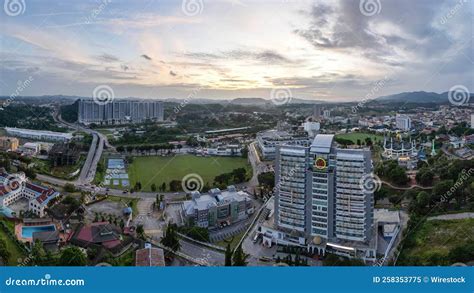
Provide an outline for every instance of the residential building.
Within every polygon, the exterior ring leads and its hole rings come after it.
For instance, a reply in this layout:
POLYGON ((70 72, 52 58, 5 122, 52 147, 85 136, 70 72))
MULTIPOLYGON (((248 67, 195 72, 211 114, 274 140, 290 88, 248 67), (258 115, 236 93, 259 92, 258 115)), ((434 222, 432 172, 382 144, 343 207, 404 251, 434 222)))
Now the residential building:
POLYGON ((365 178, 373 172, 370 149, 344 149, 338 148, 334 140, 334 135, 324 134, 317 134, 310 147, 298 146, 281 146, 277 148, 277 156, 275 166, 275 173, 274 228, 261 226, 261 233, 267 236, 267 244, 275 243, 305 247, 311 252, 322 254, 330 252, 349 257, 371 260, 375 260, 376 239, 373 210, 374 206, 373 192, 364 189, 362 184, 365 178))
POLYGON ((257 145, 264 160, 271 160, 275 159, 276 151, 277 146, 290 144, 291 145, 297 145, 308 146, 312 141, 306 136, 299 136, 295 134, 291 134, 287 131, 273 130, 266 131, 257 133, 257 145))
POLYGON ((0 137, 0 150, 3 151, 14 151, 18 148, 19 144, 19 140, 17 138, 11 137, 0 137))
POLYGON ((303 130, 307 132, 309 137, 312 138, 314 138, 319 131, 320 129, 320 123, 318 122, 314 122, 308 121, 303 123, 303 130))
POLYGON ((411 119, 408 115, 398 114, 397 114, 395 119, 396 123, 396 128, 397 128, 401 130, 406 131, 410 130, 412 126, 411 123, 411 119))
POLYGON ((320 121, 321 119, 322 106, 318 104, 314 104, 316 105, 313 105, 313 117, 315 121, 320 121))
POLYGON ((24 129, 20 128, 4 127, 8 134, 18 137, 31 139, 36 140, 57 141, 61 141, 65 142, 71 140, 73 136, 71 133, 65 133, 49 131, 41 130, 24 129))
POLYGON ((229 186, 225 192, 217 188, 211 189, 208 194, 202 194, 198 191, 192 192, 192 199, 184 202, 182 206, 182 212, 183 216, 189 224, 195 225, 199 227, 208 228, 216 228, 222 226, 230 225, 238 221, 248 218, 248 216, 254 212, 254 208, 249 195, 242 191, 237 191, 234 186, 229 186))
POLYGON ((79 123, 88 124, 94 123, 97 124, 115 124, 140 123, 147 120, 156 121, 164 121, 164 109, 163 102, 159 101, 129 100, 112 101, 105 104, 99 104, 92 100, 79 100, 78 119, 79 123))
POLYGON ((331 115, 331 111, 329 110, 324 110, 323 112, 323 116, 325 119, 329 119, 331 115))

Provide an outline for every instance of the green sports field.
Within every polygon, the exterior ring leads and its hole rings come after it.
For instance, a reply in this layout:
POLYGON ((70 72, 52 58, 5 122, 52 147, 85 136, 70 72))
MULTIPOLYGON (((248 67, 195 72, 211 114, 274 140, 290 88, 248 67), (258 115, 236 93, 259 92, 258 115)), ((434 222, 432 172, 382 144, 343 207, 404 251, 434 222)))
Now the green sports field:
POLYGON ((220 174, 229 172, 234 169, 244 167, 250 172, 251 168, 246 158, 234 157, 200 157, 192 155, 179 155, 172 157, 151 156, 141 157, 135 157, 128 170, 131 186, 134 186, 137 181, 141 182, 143 191, 151 191, 151 184, 155 183, 158 188, 164 181, 169 188, 168 183, 172 180, 180 180, 188 174, 193 173, 199 174, 203 179, 204 183, 208 183, 212 186, 215 177, 220 174))
POLYGON ((337 138, 341 138, 349 140, 351 140, 354 144, 357 143, 358 138, 361 142, 364 142, 367 137, 370 137, 373 142, 378 142, 382 141, 383 143, 383 136, 374 134, 366 133, 353 132, 353 133, 340 134, 336 135, 337 138))

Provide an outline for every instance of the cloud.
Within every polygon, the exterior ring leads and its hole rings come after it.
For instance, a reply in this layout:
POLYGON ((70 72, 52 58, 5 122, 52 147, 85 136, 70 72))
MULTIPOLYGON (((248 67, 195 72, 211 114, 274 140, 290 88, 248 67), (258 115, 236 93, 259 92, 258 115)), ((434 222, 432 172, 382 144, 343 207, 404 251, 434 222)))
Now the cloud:
POLYGON ((97 56, 97 59, 104 62, 117 62, 121 60, 119 58, 115 56, 110 54, 104 53, 104 54, 97 56))
POLYGON ((273 50, 257 50, 253 51, 249 50, 243 50, 237 49, 227 51, 214 53, 198 52, 185 53, 185 56, 193 58, 198 59, 209 61, 216 60, 241 60, 245 61, 252 60, 257 61, 261 63, 268 64, 290 64, 296 61, 291 60, 283 55, 273 50))
POLYGON ((169 74, 172 76, 177 76, 177 73, 171 70, 170 69, 169 74))

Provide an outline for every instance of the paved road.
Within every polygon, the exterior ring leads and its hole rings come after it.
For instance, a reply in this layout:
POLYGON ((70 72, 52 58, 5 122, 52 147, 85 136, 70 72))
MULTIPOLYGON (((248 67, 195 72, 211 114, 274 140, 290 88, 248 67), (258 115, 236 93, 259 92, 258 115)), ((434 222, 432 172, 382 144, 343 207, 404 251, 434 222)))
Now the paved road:
POLYGON ((181 247, 180 251, 185 254, 191 256, 196 259, 210 265, 217 266, 223 266, 225 262, 225 257, 224 253, 219 252, 206 247, 200 246, 196 244, 181 239, 180 241, 181 247))
POLYGON ((408 190, 418 188, 418 189, 429 190, 433 189, 433 187, 432 186, 428 186, 412 185, 408 187, 401 187, 393 185, 389 182, 382 180, 382 183, 394 189, 401 190, 408 190))
POLYGON ((466 213, 448 214, 441 215, 430 217, 429 216, 428 220, 449 220, 468 219, 474 219, 474 213, 470 212, 464 212, 466 213))

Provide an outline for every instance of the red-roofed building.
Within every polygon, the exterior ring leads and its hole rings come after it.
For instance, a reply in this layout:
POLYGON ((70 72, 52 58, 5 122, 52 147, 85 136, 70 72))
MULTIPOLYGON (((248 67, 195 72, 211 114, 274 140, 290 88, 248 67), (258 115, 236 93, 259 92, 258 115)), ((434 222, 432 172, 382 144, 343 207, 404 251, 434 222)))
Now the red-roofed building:
POLYGON ((140 249, 136 251, 136 260, 135 265, 138 266, 165 266, 165 261, 163 249, 150 247, 148 248, 140 249))

